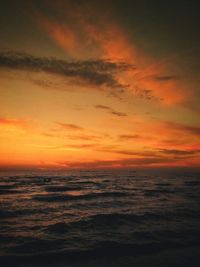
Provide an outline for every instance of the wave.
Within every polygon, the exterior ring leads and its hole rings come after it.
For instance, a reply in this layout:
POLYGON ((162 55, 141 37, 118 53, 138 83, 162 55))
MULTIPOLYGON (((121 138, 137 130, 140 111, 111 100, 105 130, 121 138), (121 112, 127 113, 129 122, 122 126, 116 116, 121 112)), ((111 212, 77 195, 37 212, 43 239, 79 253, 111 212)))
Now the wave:
POLYGON ((77 220, 73 222, 66 223, 62 222, 51 224, 46 227, 45 231, 55 233, 62 233, 70 231, 73 229, 78 229, 79 231, 83 230, 92 229, 102 229, 102 233, 106 229, 107 232, 108 228, 111 230, 115 227, 124 226, 133 228, 136 227, 136 224, 142 225, 146 224, 157 223, 162 224, 162 222, 175 221, 189 218, 198 219, 200 218, 200 214, 199 213, 179 211, 175 211, 173 212, 168 212, 158 213, 148 212, 141 214, 120 214, 116 213, 108 214, 99 214, 82 218, 81 220, 77 220))
POLYGON ((44 189, 48 192, 62 192, 74 190, 80 190, 83 188, 76 186, 49 186, 44 189))
POLYGON ((40 209, 36 208, 24 208, 26 209, 9 210, 1 209, 0 211, 0 215, 1 219, 13 218, 17 217, 33 215, 34 214, 39 214, 37 215, 44 213, 46 214, 57 210, 54 208, 45 208, 45 210, 41 208, 40 209))
POLYGON ((166 187, 171 186, 171 183, 165 182, 161 182, 163 183, 155 183, 156 186, 166 187))
POLYGON ((196 186, 200 186, 200 181, 185 181, 185 183, 184 184, 188 186, 193 186, 191 187, 196 186))
POLYGON ((12 189, 7 189, 3 188, 2 190, 0 187, 0 196, 2 193, 2 195, 6 194, 5 195, 9 194, 7 195, 12 194, 22 194, 25 192, 18 190, 14 189, 10 188, 12 189))
MULTIPOLYGON (((200 240, 199 222, 200 218, 199 193, 199 183, 196 176, 161 176, 157 177, 148 173, 146 176, 129 173, 122 174, 113 172, 105 172, 74 172, 74 176, 66 172, 62 176, 50 175, 23 175, 16 178, 8 177, 0 181, 0 194, 3 201, 0 210, 0 223, 1 255, 10 256, 11 266, 16 266, 15 259, 27 259, 27 264, 37 259, 46 261, 63 258, 70 259, 98 257, 114 257, 127 254, 134 255, 156 251, 170 247, 197 244, 200 240), (17 195, 18 191, 25 194, 17 195)), ((9 264, 2 264, 3 267, 9 264)))
POLYGON ((49 195, 51 194, 45 195, 37 195, 32 198, 33 199, 39 201, 49 202, 54 201, 60 201, 77 200, 87 200, 99 198, 105 198, 110 197, 108 198, 119 197, 124 197, 129 196, 131 195, 126 193, 120 192, 100 192, 98 193, 92 193, 80 195, 73 195, 67 194, 61 195, 55 194, 49 195))
POLYGON ((171 189, 167 189, 163 188, 164 189, 155 189, 149 190, 151 189, 145 190, 143 190, 145 196, 151 196, 149 197, 153 196, 157 196, 161 194, 173 194, 174 192, 175 191, 171 189))

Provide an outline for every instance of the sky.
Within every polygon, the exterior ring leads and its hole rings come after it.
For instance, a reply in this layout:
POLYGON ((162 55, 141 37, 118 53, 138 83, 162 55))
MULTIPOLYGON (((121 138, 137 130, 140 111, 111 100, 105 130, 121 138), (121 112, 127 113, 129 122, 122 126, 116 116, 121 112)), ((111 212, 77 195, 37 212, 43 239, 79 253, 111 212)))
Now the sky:
POLYGON ((40 169, 91 168, 121 168, 200 167, 200 90, 199 86, 200 54, 200 22, 198 1, 190 0, 163 1, 132 0, 106 1, 36 0, 20 1, 2 0, 0 6, 0 168, 36 168, 40 169))

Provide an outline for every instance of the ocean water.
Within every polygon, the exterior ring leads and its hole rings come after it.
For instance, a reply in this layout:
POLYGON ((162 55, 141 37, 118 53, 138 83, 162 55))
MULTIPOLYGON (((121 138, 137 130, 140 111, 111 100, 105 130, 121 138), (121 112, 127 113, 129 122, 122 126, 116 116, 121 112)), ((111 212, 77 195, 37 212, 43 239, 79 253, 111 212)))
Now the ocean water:
POLYGON ((83 257, 105 257, 115 255, 134 255, 152 252, 167 248, 200 245, 200 176, 199 172, 181 171, 151 171, 117 170, 79 170, 75 171, 48 171, 2 172, 0 176, 0 259, 8 259, 41 258, 50 259, 64 257, 68 259, 75 259, 83 257))

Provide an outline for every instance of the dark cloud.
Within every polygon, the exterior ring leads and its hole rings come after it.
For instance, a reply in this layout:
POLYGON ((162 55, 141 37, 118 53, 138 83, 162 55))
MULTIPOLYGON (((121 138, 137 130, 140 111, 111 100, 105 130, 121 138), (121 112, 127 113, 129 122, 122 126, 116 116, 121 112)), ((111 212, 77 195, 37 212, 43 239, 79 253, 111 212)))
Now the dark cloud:
POLYGON ((122 112, 112 111, 110 113, 116 116, 122 117, 127 116, 127 114, 122 112))
POLYGON ((152 92, 152 90, 144 88, 145 87, 133 86, 135 87, 131 88, 131 91, 137 96, 143 99, 151 101, 161 101, 164 99, 155 96, 152 92))
POLYGON ((179 130, 186 133, 190 133, 196 135, 200 135, 200 127, 198 126, 194 126, 186 125, 174 122, 166 122, 166 125, 172 129, 179 130))
POLYGON ((163 153, 167 155, 183 156, 187 156, 194 155, 200 153, 200 150, 185 150, 169 149, 161 149, 159 150, 162 154, 163 153))
POLYGON ((154 77, 154 80, 159 82, 163 82, 167 81, 176 80, 178 77, 174 75, 160 75, 162 76, 158 76, 154 77))
POLYGON ((63 167, 80 168, 108 168, 119 167, 123 168, 130 167, 148 166, 165 163, 170 163, 176 160, 172 159, 174 160, 164 158, 156 157, 147 157, 145 158, 134 158, 114 160, 107 160, 84 162, 74 162, 76 163, 68 162, 59 162, 57 163, 63 167))
POLYGON ((99 145, 97 144, 93 144, 89 143, 91 144, 79 144, 67 145, 65 146, 69 148, 82 149, 92 149, 97 147, 99 145))
MULTIPOLYGON (((116 90, 116 92, 121 92, 125 89, 126 85, 123 85, 116 80, 115 74, 119 72, 124 71, 133 67, 132 65, 122 62, 115 63, 105 60, 90 60, 69 62, 65 60, 58 59, 51 57, 52 58, 44 57, 37 57, 29 54, 17 52, 7 51, 9 52, 0 52, 0 68, 7 68, 17 70, 24 70, 34 72, 44 72, 56 75, 59 75, 65 78, 74 78, 74 82, 86 84, 92 86, 104 86, 116 90)), ((47 83, 44 81, 39 81, 39 84, 45 85, 47 83)))
MULTIPOLYGON (((60 90, 64 86, 68 84, 81 86, 94 89, 100 89, 109 95, 121 99, 122 93, 128 89, 138 97, 151 101, 152 100, 160 100, 152 94, 152 91, 144 88, 137 87, 131 88, 130 84, 123 84, 117 80, 117 74, 127 70, 135 69, 135 66, 132 65, 125 62, 114 62, 107 60, 84 60, 70 61, 58 59, 54 57, 38 57, 26 53, 11 51, 2 51, 0 54, 0 68, 7 69, 27 71, 34 73, 39 73, 44 72, 54 76, 53 78, 49 77, 45 77, 44 79, 29 76, 30 81, 40 87, 60 90), (64 78, 60 81, 59 77, 64 78)), ((111 108, 110 113, 117 116, 126 116, 126 114, 122 112, 118 112, 112 109, 111 108)))
POLYGON ((153 157, 157 156, 157 151, 142 151, 140 152, 132 150, 123 149, 103 148, 104 147, 100 148, 99 147, 98 151, 103 152, 114 153, 124 155, 134 156, 145 157, 153 157))
POLYGON ((121 117, 127 116, 127 114, 122 112, 115 111, 115 110, 108 106, 102 105, 95 105, 95 108, 105 110, 109 112, 110 114, 121 117))
POLYGON ((91 135, 90 135, 83 133, 83 128, 82 130, 77 127, 74 126, 76 125, 65 126, 67 125, 58 125, 61 126, 63 129, 74 130, 76 131, 75 135, 73 130, 73 134, 68 134, 63 136, 63 134, 59 134, 59 132, 57 129, 57 133, 47 133, 49 132, 42 133, 43 136, 52 137, 60 138, 66 140, 74 141, 89 142, 95 142, 99 141, 102 137, 101 136, 91 135))
POLYGON ((101 105, 95 105, 95 108, 100 109, 110 110, 111 108, 109 106, 101 105))
POLYGON ((81 133, 81 135, 76 135, 78 134, 74 135, 75 134, 71 135, 67 135, 67 139, 73 140, 77 141, 75 140, 81 140, 82 142, 87 141, 100 141, 98 140, 102 138, 101 137, 96 135, 90 135, 81 133))
POLYGON ((126 134, 122 135, 119 135, 119 138, 122 140, 128 140, 137 139, 141 137, 140 135, 136 134, 132 135, 126 134))
POLYGON ((160 159, 166 160, 169 158, 174 159, 172 160, 177 159, 175 160, 190 158, 190 156, 192 156, 199 155, 200 151, 200 150, 187 150, 169 149, 156 149, 151 151, 145 150, 140 152, 140 151, 129 150, 125 149, 119 149, 99 148, 98 151, 111 153, 115 153, 123 155, 146 158, 153 158, 157 157, 160 159))
POLYGON ((66 123, 56 122, 57 125, 64 129, 69 130, 73 130, 82 131, 85 129, 79 126, 74 124, 70 124, 66 123))

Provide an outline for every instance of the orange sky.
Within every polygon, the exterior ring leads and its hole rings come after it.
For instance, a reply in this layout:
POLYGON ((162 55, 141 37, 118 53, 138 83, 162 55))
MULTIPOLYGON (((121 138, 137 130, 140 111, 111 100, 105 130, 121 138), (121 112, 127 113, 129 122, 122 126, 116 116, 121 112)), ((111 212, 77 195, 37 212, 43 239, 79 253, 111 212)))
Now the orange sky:
MULTIPOLYGON (((44 1, 43 7, 35 5, 33 0, 29 7, 25 2, 19 11, 27 25, 23 24, 22 31, 27 38, 22 44, 16 28, 16 32, 11 31, 11 21, 7 23, 8 28, 6 33, 7 43, 0 43, 0 147, 1 151, 0 160, 0 168, 25 168, 29 167, 44 168, 67 168, 71 167, 84 168, 107 167, 146 167, 183 166, 198 167, 200 162, 200 153, 199 94, 195 72, 188 72, 188 67, 187 57, 182 57, 184 50, 178 53, 176 49, 158 56, 150 50, 150 45, 153 39, 149 41, 149 50, 145 48, 148 44, 144 39, 136 34, 138 26, 133 24, 128 28, 117 15, 113 0, 107 4, 87 1, 88 4, 75 4, 71 1, 44 1)), ((166 44, 161 42, 160 49, 164 49, 166 44)))

